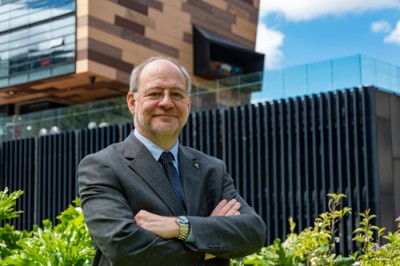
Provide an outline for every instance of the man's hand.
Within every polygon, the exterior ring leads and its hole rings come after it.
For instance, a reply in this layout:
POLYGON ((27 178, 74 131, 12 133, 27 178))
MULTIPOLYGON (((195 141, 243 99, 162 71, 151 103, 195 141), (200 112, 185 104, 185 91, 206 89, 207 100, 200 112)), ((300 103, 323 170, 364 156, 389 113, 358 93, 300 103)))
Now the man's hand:
POLYGON ((176 218, 174 217, 160 216, 144 210, 140 210, 134 217, 134 219, 137 225, 147 230, 152 232, 158 236, 165 239, 178 238, 179 234, 179 227, 176 222, 176 218))
MULTIPOLYGON (((224 199, 223 200, 219 202, 219 204, 215 207, 210 216, 233 216, 240 215, 239 211, 241 207, 241 204, 235 199, 228 201, 224 199)), ((211 259, 216 257, 216 256, 209 253, 205 253, 205 260, 211 259)))
POLYGON ((241 207, 241 204, 235 199, 228 201, 224 199, 215 207, 210 216, 227 216, 240 215, 240 213, 239 211, 241 207))
MULTIPOLYGON (((144 210, 140 210, 134 217, 136 224, 144 229, 149 231, 164 239, 178 238, 179 234, 179 226, 176 222, 176 218, 174 217, 160 216, 144 210)), ((241 204, 235 199, 228 201, 224 199, 218 204, 212 212, 210 216, 227 216, 240 215, 241 204)), ((205 255, 205 260, 211 259, 217 256, 207 253, 205 255)))

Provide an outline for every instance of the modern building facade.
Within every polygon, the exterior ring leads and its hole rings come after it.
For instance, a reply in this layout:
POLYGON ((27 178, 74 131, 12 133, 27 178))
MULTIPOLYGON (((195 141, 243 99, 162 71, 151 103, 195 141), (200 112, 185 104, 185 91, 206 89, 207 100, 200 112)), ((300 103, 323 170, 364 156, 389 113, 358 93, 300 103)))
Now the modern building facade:
POLYGON ((263 86, 263 91, 252 93, 252 101, 276 100, 286 98, 338 90, 348 88, 357 88, 363 86, 373 86, 383 90, 400 94, 400 66, 396 66, 364 55, 354 55, 345 57, 316 62, 280 69, 266 71, 264 75, 263 86))
MULTIPOLYGON (((1 113, 13 114, 15 110, 15 105, 32 100, 38 99, 45 96, 49 90, 38 88, 40 81, 50 78, 75 72, 76 42, 76 24, 75 1, 70 0, 66 1, 56 0, 58 1, 2 1, 0 8, 0 106, 1 113), (32 88, 26 84, 33 84, 32 88)), ((19 112, 24 113, 23 105, 19 112)))
POLYGON ((258 16, 259 0, 202 0, 174 1, 86 0, 1 0, 0 5, 0 114, 5 115, 23 114, 55 107, 66 106, 93 102, 125 95, 128 87, 129 74, 138 63, 151 56, 168 56, 178 61, 188 69, 196 85, 211 79, 223 78, 235 75, 262 71, 264 55, 254 52, 258 16))

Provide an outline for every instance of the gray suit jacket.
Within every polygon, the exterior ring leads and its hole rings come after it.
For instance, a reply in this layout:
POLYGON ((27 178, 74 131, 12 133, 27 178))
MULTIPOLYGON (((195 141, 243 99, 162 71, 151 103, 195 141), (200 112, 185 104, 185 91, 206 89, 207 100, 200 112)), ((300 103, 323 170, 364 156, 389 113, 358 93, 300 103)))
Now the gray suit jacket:
POLYGON ((180 145, 178 153, 179 171, 183 183, 187 205, 187 216, 196 239, 196 243, 187 243, 175 239, 165 240, 138 226, 133 219, 134 215, 142 209, 163 216, 181 216, 179 203, 167 178, 159 164, 141 142, 131 133, 124 141, 110 146, 96 153, 89 155, 82 160, 78 168, 78 176, 79 192, 86 222, 89 228, 95 245, 99 250, 94 264, 101 265, 229 265, 229 258, 245 256, 260 249, 265 241, 266 228, 264 222, 238 194, 233 185, 233 180, 226 171, 226 166, 222 161, 191 148, 180 145), (211 212, 222 199, 231 199, 236 198, 242 205, 239 216, 221 217, 210 217, 211 212), (204 261, 205 252, 216 255, 217 259, 204 261))

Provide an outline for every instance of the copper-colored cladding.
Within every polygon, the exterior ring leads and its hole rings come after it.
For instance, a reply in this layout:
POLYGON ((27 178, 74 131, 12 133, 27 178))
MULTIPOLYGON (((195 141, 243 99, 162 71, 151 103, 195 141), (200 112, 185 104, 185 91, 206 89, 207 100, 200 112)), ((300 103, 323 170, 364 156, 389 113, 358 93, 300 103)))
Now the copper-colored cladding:
MULTIPOLYGON (((192 24, 194 24, 220 35, 250 49, 254 49, 255 45, 258 14, 259 0, 181 0, 171 1, 163 0, 155 1, 140 0, 136 1, 126 0, 77 0, 76 59, 76 70, 74 74, 67 75, 0 89, 0 105, 9 104, 18 104, 49 99, 56 102, 69 105, 73 104, 84 103, 125 95, 128 89, 129 75, 134 66, 150 56, 164 55, 175 59, 185 66, 189 72, 193 73, 192 24)), ((193 83, 200 83, 204 81, 201 77, 193 76, 193 83)))
POLYGON ((128 85, 123 83, 86 73, 82 74, 78 74, 63 76, 15 86, 0 90, 0 105, 7 104, 17 104, 23 102, 29 102, 47 99, 58 103, 67 105, 91 102, 118 96, 125 95, 128 89, 128 85))

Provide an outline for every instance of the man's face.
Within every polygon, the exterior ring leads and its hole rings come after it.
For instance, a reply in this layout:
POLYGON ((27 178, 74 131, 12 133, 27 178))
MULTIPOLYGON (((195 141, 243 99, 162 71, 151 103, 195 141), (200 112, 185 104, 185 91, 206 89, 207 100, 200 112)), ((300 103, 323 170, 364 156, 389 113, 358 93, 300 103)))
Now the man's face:
POLYGON ((183 75, 175 65, 166 60, 156 60, 145 66, 140 75, 139 80, 139 85, 137 91, 133 93, 128 93, 128 105, 131 112, 134 116, 135 128, 144 136, 150 140, 154 141, 172 137, 178 138, 179 133, 185 124, 187 120, 190 111, 191 103, 190 95, 186 93, 186 83, 183 75))

